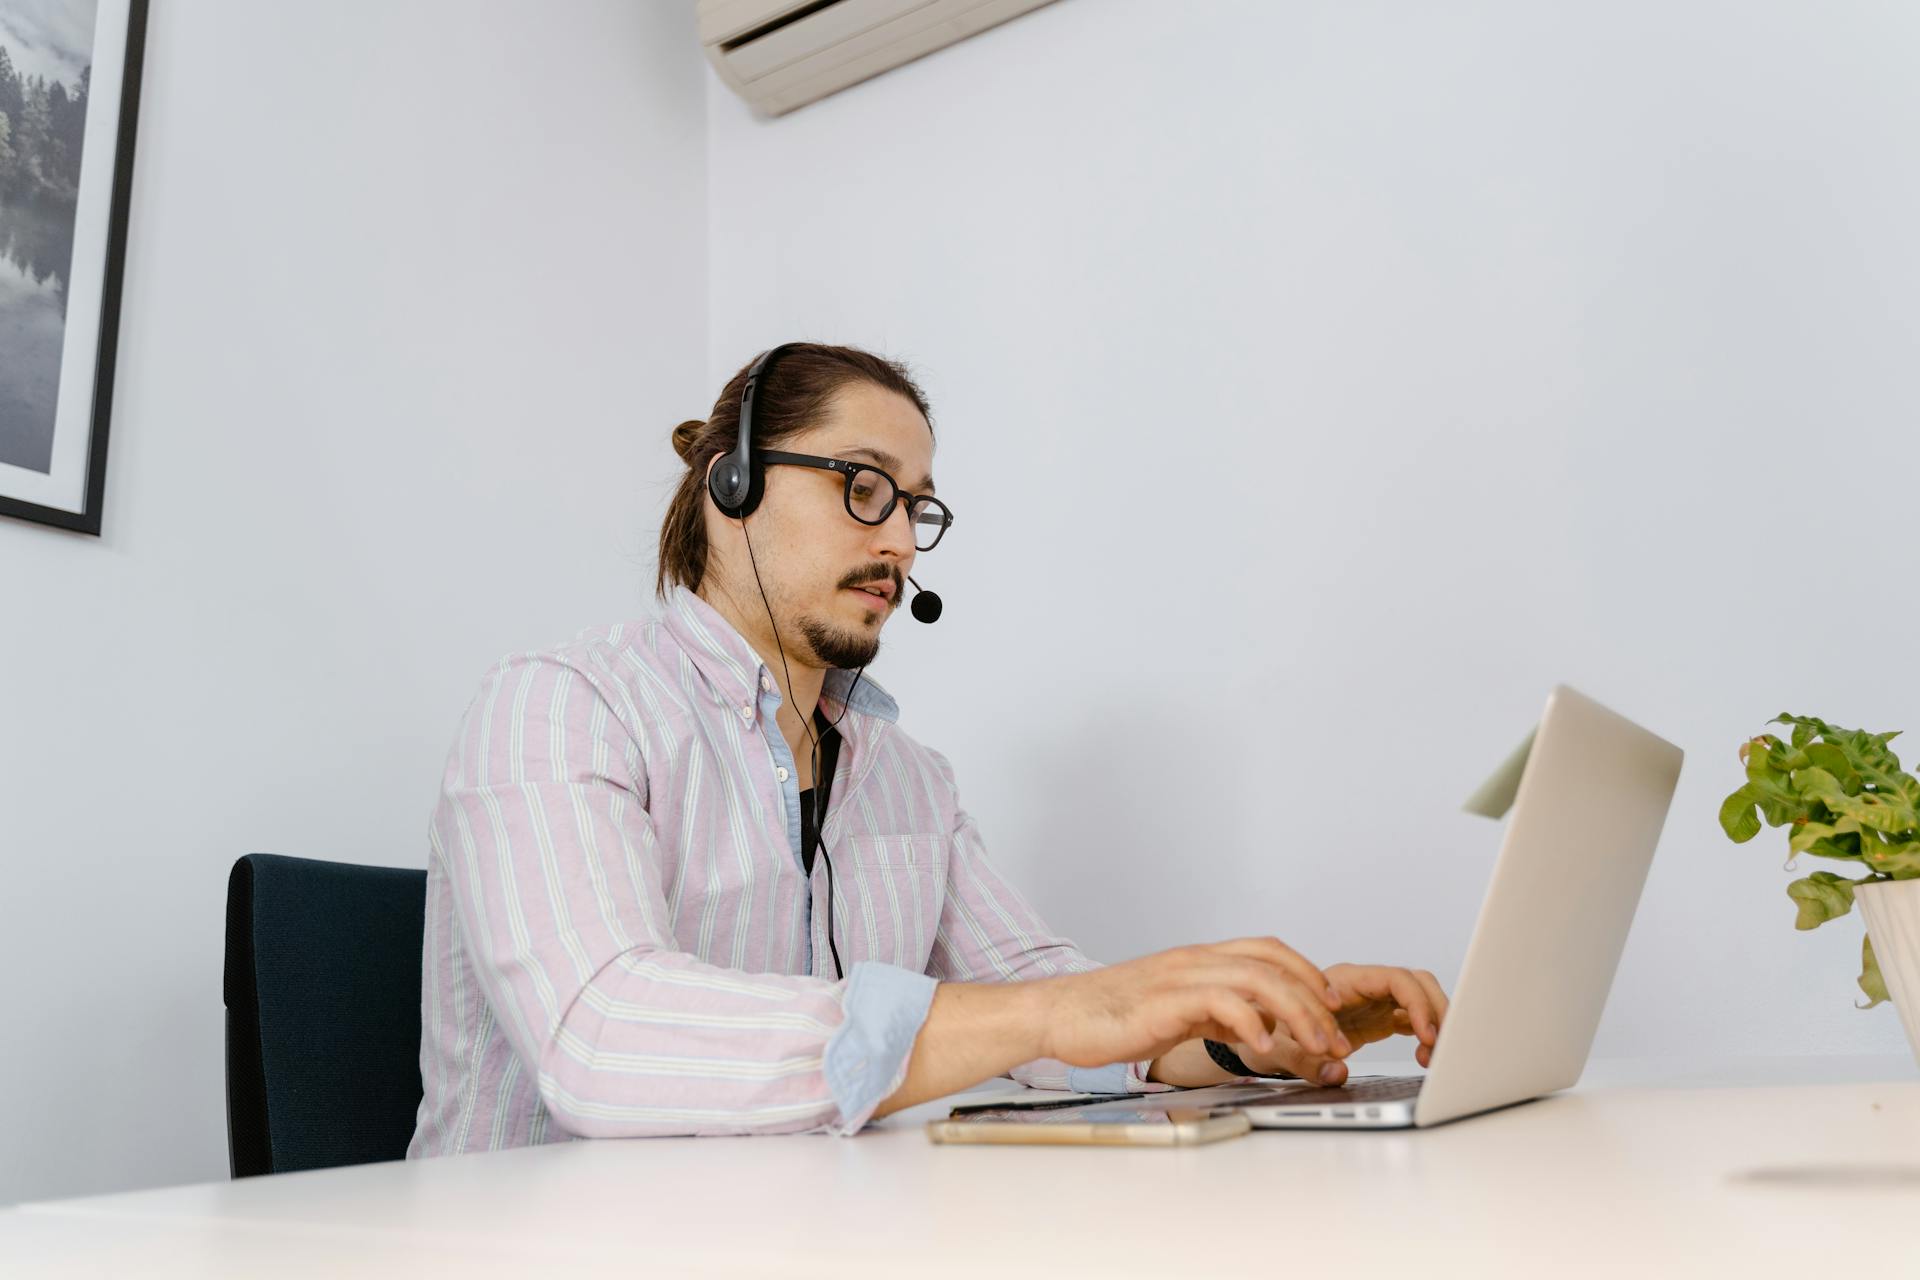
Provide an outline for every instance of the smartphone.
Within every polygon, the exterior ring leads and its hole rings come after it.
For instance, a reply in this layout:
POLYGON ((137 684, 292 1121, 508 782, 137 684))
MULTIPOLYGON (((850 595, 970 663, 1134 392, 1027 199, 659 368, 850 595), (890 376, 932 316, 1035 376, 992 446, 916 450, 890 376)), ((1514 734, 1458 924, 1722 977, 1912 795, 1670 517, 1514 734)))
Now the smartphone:
POLYGON ((946 1144, 1058 1144, 1144 1146, 1197 1145, 1245 1135, 1252 1125, 1242 1111, 1220 1111, 1211 1107, 1119 1107, 1111 1103, 1092 1108, 1040 1110, 1008 1108, 970 1112, 928 1122, 927 1132, 931 1142, 946 1144))

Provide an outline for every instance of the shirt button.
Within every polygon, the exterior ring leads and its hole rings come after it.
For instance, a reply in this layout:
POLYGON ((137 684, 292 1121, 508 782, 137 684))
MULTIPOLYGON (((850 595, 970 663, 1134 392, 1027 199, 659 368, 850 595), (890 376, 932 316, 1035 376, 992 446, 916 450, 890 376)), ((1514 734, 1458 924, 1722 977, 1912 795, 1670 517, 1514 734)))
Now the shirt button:
POLYGON ((784 767, 778 767, 776 771, 778 779, 783 782, 787 780, 789 776, 789 771, 784 767))
POLYGON ((769 675, 763 673, 761 680, 761 686, 763 690, 771 691, 773 685, 769 675))
POLYGON ((752 715, 752 706, 749 704, 744 704, 739 708, 743 719, 751 719, 752 715))

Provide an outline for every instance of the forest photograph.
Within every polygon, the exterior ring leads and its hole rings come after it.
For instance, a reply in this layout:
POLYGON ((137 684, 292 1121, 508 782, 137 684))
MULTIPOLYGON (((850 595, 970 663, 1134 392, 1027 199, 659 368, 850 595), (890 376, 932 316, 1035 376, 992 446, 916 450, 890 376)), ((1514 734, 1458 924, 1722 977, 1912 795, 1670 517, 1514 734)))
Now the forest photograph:
POLYGON ((45 474, 51 466, 85 132, 92 76, 91 57, 95 0, 0 0, 0 462, 45 474))

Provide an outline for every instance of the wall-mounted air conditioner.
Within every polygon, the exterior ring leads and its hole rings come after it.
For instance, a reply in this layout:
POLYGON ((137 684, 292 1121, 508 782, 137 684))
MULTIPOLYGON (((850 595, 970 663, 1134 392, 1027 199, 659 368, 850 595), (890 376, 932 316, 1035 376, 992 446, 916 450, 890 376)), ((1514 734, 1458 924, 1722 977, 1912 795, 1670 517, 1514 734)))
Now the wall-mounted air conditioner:
POLYGON ((759 110, 777 116, 1046 4, 1051 0, 698 0, 697 18, 701 41, 722 79, 759 110))

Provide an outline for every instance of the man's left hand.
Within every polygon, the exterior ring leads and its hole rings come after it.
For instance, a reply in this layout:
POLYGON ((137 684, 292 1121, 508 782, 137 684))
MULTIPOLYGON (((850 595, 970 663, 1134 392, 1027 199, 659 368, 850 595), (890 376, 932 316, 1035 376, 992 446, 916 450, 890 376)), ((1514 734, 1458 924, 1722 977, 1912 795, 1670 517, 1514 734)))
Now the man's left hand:
POLYGON ((1282 1029, 1273 1033, 1273 1048, 1263 1053, 1241 1043, 1233 1047, 1250 1069, 1260 1072, 1287 1071, 1308 1081, 1331 1085, 1344 1084, 1348 1075, 1344 1056, 1365 1045, 1397 1034, 1414 1036, 1418 1042, 1414 1057, 1423 1068, 1431 1065, 1432 1054, 1448 1007, 1448 997, 1432 974, 1424 970, 1371 965, 1335 964, 1322 969, 1341 1003, 1334 1016, 1349 1046, 1344 1054, 1336 1042, 1334 1054, 1318 1054, 1295 1043, 1282 1029))

